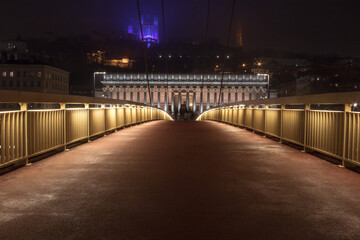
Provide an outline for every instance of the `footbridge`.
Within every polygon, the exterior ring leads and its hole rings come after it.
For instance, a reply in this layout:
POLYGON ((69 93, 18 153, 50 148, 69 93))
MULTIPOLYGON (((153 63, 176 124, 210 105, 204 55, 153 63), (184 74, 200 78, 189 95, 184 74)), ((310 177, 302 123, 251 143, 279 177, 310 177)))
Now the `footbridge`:
POLYGON ((358 93, 344 93, 250 101, 212 109, 199 116, 198 121, 173 121, 166 112, 139 103, 107 99, 0 91, 0 100, 3 110, 0 114, 1 163, 0 184, 0 239, 215 239, 325 239, 329 240, 346 239, 360 239, 360 175, 355 167, 359 162, 359 115, 357 105, 358 93), (320 152, 325 158, 309 153, 312 151, 320 152), (16 165, 27 165, 10 171, 16 165))

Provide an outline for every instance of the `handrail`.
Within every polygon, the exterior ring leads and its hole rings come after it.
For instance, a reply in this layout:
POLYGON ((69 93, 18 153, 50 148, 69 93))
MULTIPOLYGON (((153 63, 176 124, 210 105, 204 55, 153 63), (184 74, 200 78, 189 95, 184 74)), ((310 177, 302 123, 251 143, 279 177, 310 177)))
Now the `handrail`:
POLYGON ((299 96, 285 97, 265 99, 254 100, 237 102, 235 103, 222 105, 225 107, 229 106, 244 105, 275 105, 286 104, 290 105, 303 104, 349 104, 360 103, 360 92, 341 92, 337 93, 318 94, 299 96))
POLYGON ((304 147, 303 151, 313 150, 341 160, 344 167, 346 161, 360 166, 360 112, 351 109, 357 106, 360 100, 360 92, 342 92, 340 93, 318 94, 313 95, 254 100, 235 103, 220 107, 210 109, 201 114, 197 120, 210 120, 222 122, 246 128, 256 132, 262 133, 266 136, 271 136, 280 139, 280 142, 291 142, 304 147), (322 110, 312 109, 311 105, 343 105, 343 111, 335 110, 322 110), (290 105, 303 105, 303 109, 297 109, 285 108, 290 105), (271 105, 280 105, 280 109, 272 109, 268 107, 271 105))
POLYGON ((119 100, 106 98, 99 98, 83 96, 69 95, 54 94, 35 92, 16 91, 0 90, 0 103, 21 103, 19 102, 26 103, 56 103, 79 104, 126 104, 144 106, 148 106, 148 105, 136 102, 130 101, 119 100))

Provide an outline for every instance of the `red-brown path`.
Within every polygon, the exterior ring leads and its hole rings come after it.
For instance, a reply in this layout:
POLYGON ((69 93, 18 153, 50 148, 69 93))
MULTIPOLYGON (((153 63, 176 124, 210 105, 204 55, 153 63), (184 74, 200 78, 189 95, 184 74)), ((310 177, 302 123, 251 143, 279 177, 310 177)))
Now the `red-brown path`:
POLYGON ((360 239, 360 174, 344 169, 323 160, 241 129, 220 123, 183 121, 157 121, 129 128, 53 156, 33 164, 0 176, 0 239, 177 239, 181 240, 192 239, 285 239, 289 240, 324 239, 360 239))

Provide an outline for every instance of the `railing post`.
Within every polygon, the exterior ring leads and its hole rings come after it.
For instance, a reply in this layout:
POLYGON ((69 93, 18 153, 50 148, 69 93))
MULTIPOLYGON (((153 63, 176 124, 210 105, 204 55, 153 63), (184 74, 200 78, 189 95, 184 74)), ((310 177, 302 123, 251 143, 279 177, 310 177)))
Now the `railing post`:
POLYGON ((19 103, 21 112, 22 111, 24 111, 24 137, 25 155, 25 165, 27 166, 31 166, 31 163, 29 163, 28 150, 29 146, 28 145, 28 108, 27 103, 19 103))
POLYGON ((283 113, 285 109, 285 105, 281 104, 281 113, 280 128, 280 143, 282 143, 283 137, 283 113))
POLYGON ((254 134, 255 132, 254 123, 255 119, 254 115, 256 114, 254 114, 256 109, 258 109, 258 105, 252 105, 252 111, 251 109, 252 115, 251 123, 252 131, 254 134))
POLYGON ((104 121, 104 135, 102 136, 107 136, 106 133, 106 113, 105 104, 101 104, 101 109, 103 109, 104 121))
POLYGON ((343 146, 342 161, 342 165, 339 167, 346 167, 345 163, 346 157, 346 151, 347 143, 346 145, 347 133, 347 122, 348 118, 347 116, 350 111, 351 113, 351 104, 344 104, 344 116, 343 133, 343 146))
POLYGON ((64 103, 60 103, 60 108, 63 112, 63 139, 64 147, 64 151, 65 151, 69 150, 67 148, 67 128, 66 119, 67 121, 66 116, 66 104, 64 103))
POLYGON ((115 103, 113 106, 115 112, 114 116, 115 120, 114 119, 115 123, 115 132, 117 132, 117 106, 115 103))
POLYGON ((248 105, 245 105, 244 108, 243 121, 245 130, 248 126, 247 125, 247 113, 248 105))
POLYGON ((305 120, 304 125, 304 137, 303 148, 302 152, 306 152, 307 140, 307 136, 308 122, 308 118, 309 112, 311 109, 311 105, 309 104, 307 104, 305 105, 304 122, 305 120))
POLYGON ((267 131, 267 112, 269 108, 269 106, 270 105, 266 104, 264 110, 264 137, 266 137, 267 131))
POLYGON ((87 108, 87 127, 88 125, 87 130, 88 142, 91 142, 90 137, 90 111, 89 104, 84 104, 85 108, 86 110, 87 108))

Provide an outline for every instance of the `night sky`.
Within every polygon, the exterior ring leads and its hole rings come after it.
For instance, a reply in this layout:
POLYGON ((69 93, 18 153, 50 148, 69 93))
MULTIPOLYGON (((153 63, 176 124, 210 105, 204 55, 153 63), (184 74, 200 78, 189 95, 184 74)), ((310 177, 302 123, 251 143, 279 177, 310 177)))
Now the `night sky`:
MULTIPOLYGON (((360 56, 360 1, 349 0, 237 0, 236 4, 233 33, 242 26, 245 49, 273 49, 281 51, 321 54, 337 54, 341 56, 360 56)), ((126 32, 128 24, 138 25, 136 0, 69 0, 55 1, 37 0, 31 1, 23 0, 1 2, 0 27, 0 39, 15 38, 18 34, 25 37, 41 36, 42 32, 53 32, 59 35, 90 33, 96 31, 101 33, 118 32, 126 32)), ((166 10, 166 28, 169 40, 192 40, 199 41, 203 40, 207 6, 207 0, 165 0, 166 10)), ((210 37, 215 38, 224 43, 228 26, 232 0, 212 0, 212 6, 210 20, 210 37)), ((157 15, 161 21, 161 0, 140 0, 142 14, 150 14, 157 15)))

